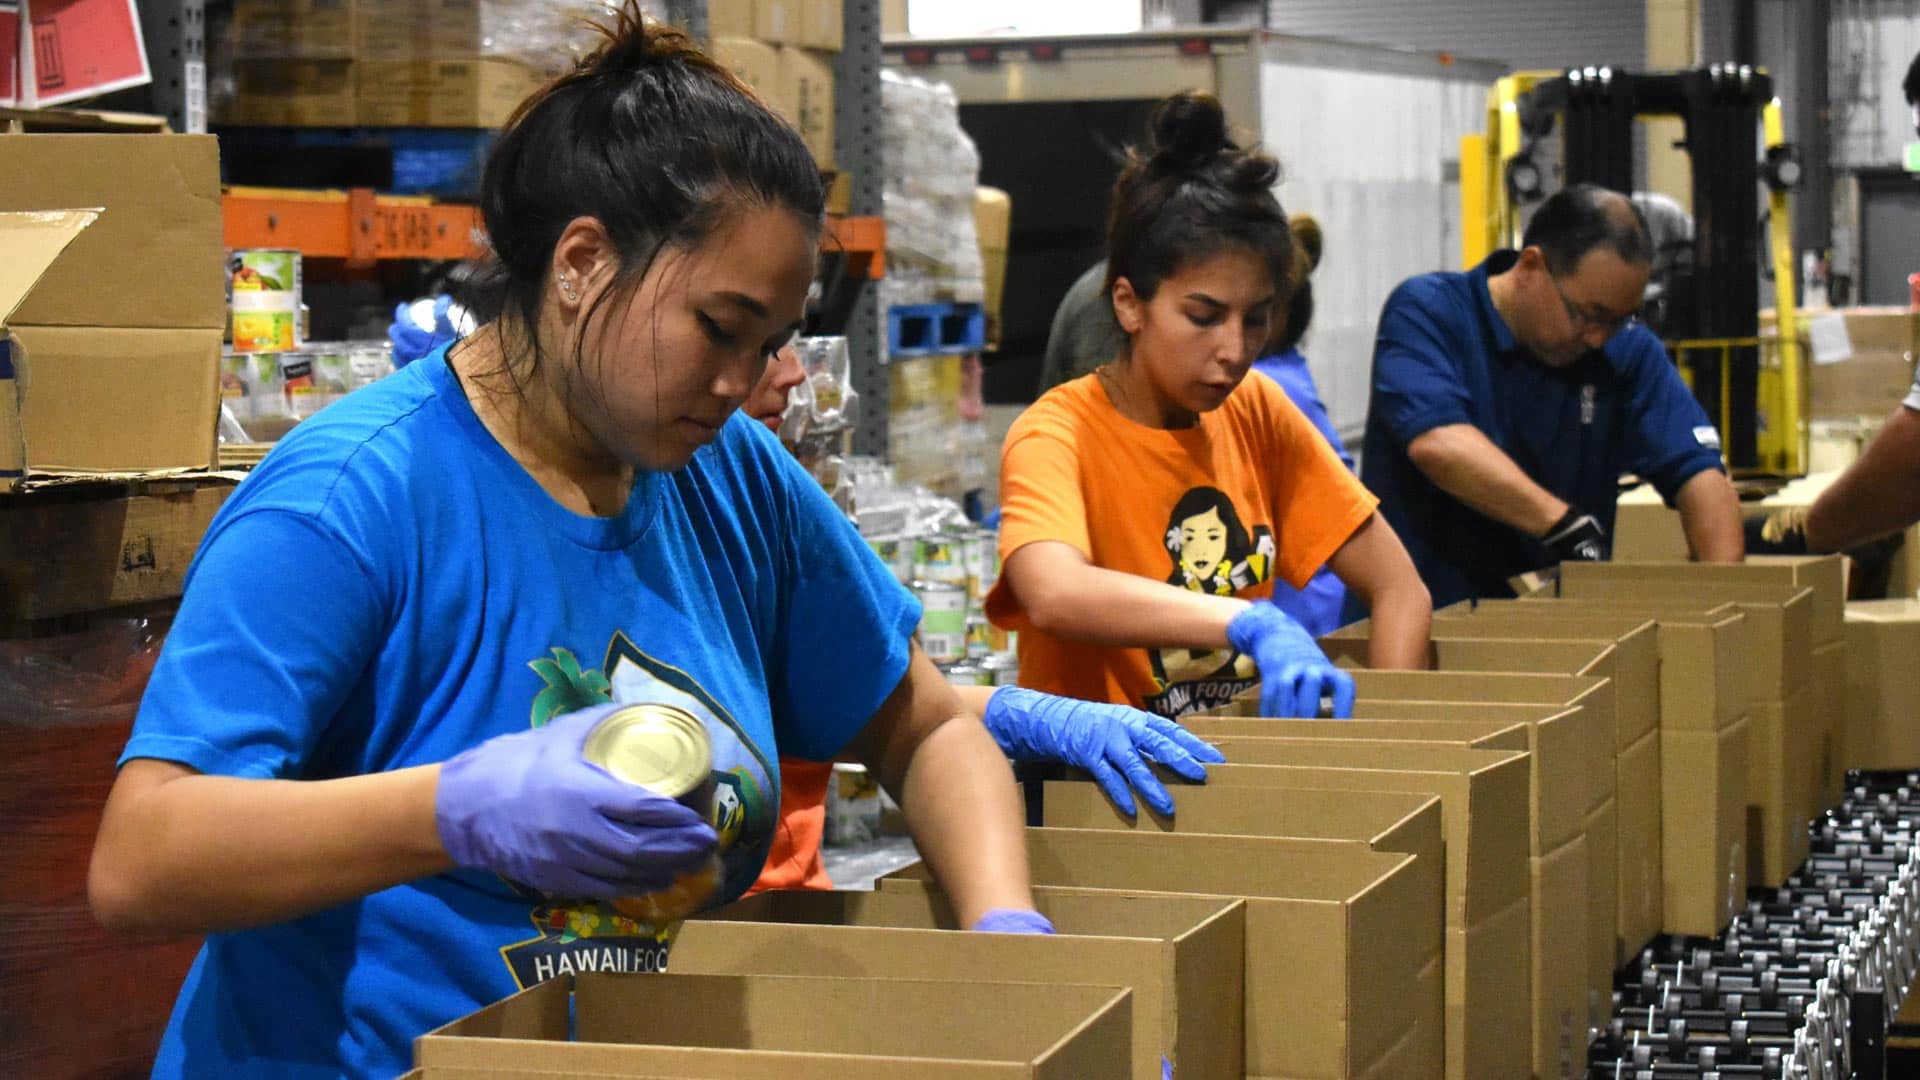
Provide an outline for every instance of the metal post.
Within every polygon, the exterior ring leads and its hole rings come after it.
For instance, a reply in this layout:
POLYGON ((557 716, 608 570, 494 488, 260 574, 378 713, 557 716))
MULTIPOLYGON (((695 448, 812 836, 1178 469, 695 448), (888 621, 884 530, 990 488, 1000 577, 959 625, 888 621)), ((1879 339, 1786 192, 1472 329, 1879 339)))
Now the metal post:
POLYGON ((207 132, 205 19, 203 0, 157 0, 140 4, 141 26, 153 79, 150 89, 153 111, 166 116, 174 131, 199 134, 207 132))
MULTIPOLYGON (((835 59, 836 95, 836 165, 851 176, 850 212, 855 215, 872 216, 882 215, 885 168, 881 111, 880 0, 844 0, 844 47, 835 59)), ((853 450, 858 454, 883 457, 887 452, 889 404, 889 375, 885 363, 877 289, 869 283, 861 289, 846 326, 854 388, 860 396, 853 450)))
POLYGON ((1790 137, 1796 142, 1804 174, 1794 195, 1793 220, 1794 245, 1797 252, 1828 251, 1832 242, 1832 185, 1829 75, 1830 3, 1826 0, 1796 0, 1792 5, 1791 63, 1795 73, 1793 101, 1786 103, 1791 112, 1790 137))

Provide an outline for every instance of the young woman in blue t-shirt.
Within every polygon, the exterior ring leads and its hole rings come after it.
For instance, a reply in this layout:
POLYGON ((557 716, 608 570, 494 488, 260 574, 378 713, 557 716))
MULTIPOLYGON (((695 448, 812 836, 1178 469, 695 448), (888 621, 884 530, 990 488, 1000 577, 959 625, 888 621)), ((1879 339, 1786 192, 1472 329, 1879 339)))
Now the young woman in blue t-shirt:
POLYGON ((492 269, 473 301, 482 329, 302 423, 235 492, 208 532, 119 769, 92 858, 90 898, 102 922, 121 931, 207 934, 155 1062, 156 1076, 390 1076, 406 1068, 413 1037, 523 986, 562 972, 658 968, 667 929, 635 922, 602 901, 653 891, 720 857, 718 901, 742 894, 760 872, 777 817, 777 753, 861 759, 898 795, 917 843, 967 926, 1044 932, 1028 886, 1018 794, 1003 754, 911 640, 919 609, 768 431, 735 412, 769 357, 797 328, 814 268, 824 198, 819 175, 798 135, 678 32, 642 23, 631 2, 599 51, 525 103, 495 143, 481 187, 492 269), (710 821, 583 762, 585 733, 618 703, 666 701, 699 716, 713 739, 717 810, 710 821))

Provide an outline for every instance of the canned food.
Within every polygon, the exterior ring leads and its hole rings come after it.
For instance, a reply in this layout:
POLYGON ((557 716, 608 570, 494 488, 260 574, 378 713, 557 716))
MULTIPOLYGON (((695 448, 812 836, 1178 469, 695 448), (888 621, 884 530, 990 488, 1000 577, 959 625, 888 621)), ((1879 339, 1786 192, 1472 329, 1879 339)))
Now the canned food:
POLYGON ((898 582, 904 585, 912 582, 915 548, 913 542, 897 533, 865 538, 868 545, 889 568, 898 582))
POLYGON ((823 842, 833 846, 846 846, 870 842, 879 836, 884 806, 881 790, 865 767, 857 764, 837 763, 833 767, 828 792, 823 842))
POLYGON ((984 598, 996 584, 998 575, 997 534, 991 530, 972 530, 968 535, 966 546, 966 564, 971 589, 975 595, 984 598))
MULTIPOLYGON (((711 741, 705 726, 692 714, 671 705, 651 703, 617 708, 593 727, 581 748, 582 757, 621 780, 681 803, 711 822, 714 798, 711 741)), ((682 875, 668 888, 641 896, 617 898, 611 905, 623 915, 656 926, 681 920, 697 911, 716 888, 718 859, 703 868, 682 875)))
POLYGON ((295 348, 304 339, 299 320, 302 296, 301 253, 291 249, 242 249, 231 252, 228 262, 233 349, 242 352, 283 352, 295 348))
POLYGON ((965 649, 968 660, 979 660, 991 654, 992 650, 990 639, 992 627, 983 614, 977 610, 971 610, 965 620, 965 649))
POLYGON ((919 633, 922 649, 935 663, 950 663, 966 658, 966 621, 968 605, 966 591, 961 586, 938 581, 916 580, 909 586, 922 603, 923 612, 919 633))
POLYGON ((967 583, 967 574, 962 555, 950 535, 936 535, 916 539, 913 575, 916 579, 959 586, 964 590, 967 583))
POLYGON ((957 686, 993 686, 991 674, 981 664, 969 659, 941 665, 940 669, 950 684, 957 686))
POLYGON ((1018 663, 1016 659, 1004 654, 994 654, 978 662, 988 678, 985 684, 997 687, 1016 685, 1018 680, 1018 663))

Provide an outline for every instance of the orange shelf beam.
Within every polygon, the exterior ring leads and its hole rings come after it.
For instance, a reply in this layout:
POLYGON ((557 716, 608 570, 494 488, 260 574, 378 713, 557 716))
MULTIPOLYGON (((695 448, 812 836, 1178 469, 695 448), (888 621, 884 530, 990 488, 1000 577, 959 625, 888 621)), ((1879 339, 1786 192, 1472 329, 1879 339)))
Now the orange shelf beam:
POLYGON ((845 253, 850 261, 848 271, 851 276, 877 280, 885 277, 886 228, 884 219, 879 217, 855 217, 829 216, 822 237, 822 251, 829 253, 845 253))
MULTIPOLYGON (((384 259, 458 260, 480 255, 482 226, 478 208, 419 197, 379 195, 369 189, 307 190, 232 187, 223 196, 224 242, 227 248, 292 248, 311 258, 338 258, 357 268, 367 268, 384 259)), ((848 255, 850 275, 877 281, 885 275, 886 226, 883 218, 829 216, 822 237, 822 251, 848 255)))
POLYGON ((227 248, 293 248, 312 258, 338 258, 359 269, 386 259, 458 260, 480 253, 480 215, 475 207, 440 203, 428 198, 378 195, 369 189, 312 191, 234 187, 223 196, 224 241, 227 248))

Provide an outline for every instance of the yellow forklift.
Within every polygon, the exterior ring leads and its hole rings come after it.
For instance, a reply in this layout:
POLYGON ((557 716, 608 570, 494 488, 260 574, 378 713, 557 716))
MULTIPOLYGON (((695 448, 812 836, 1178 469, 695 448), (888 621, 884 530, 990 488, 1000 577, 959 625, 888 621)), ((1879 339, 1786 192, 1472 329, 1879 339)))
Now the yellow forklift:
POLYGON ((1634 188, 1634 134, 1640 118, 1670 116, 1684 121, 1692 175, 1693 237, 1659 285, 1660 304, 1642 315, 1667 342, 1668 349, 1722 437, 1726 460, 1735 477, 1761 483, 1805 474, 1809 459, 1804 354, 1799 335, 1788 198, 1799 179, 1800 165, 1783 135, 1782 112, 1765 71, 1729 64, 1676 73, 1640 74, 1602 68, 1517 73, 1500 79, 1489 92, 1486 131, 1462 140, 1460 178, 1464 264, 1475 265, 1497 248, 1519 247, 1526 207, 1545 198, 1554 183, 1591 182, 1631 195, 1634 188), (1763 331, 1759 298, 1763 259, 1770 259, 1776 304, 1774 324, 1763 331), (1767 240, 1760 239, 1760 187, 1767 189, 1767 240))

